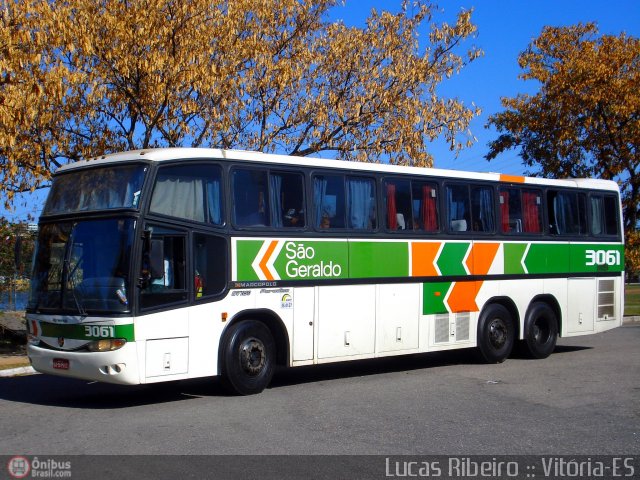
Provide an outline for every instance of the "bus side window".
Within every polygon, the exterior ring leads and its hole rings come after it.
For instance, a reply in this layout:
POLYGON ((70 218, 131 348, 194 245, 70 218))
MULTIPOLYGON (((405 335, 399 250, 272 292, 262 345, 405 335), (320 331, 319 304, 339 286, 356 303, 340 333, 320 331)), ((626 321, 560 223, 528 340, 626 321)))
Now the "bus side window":
POLYGON ((615 197, 610 195, 590 195, 590 231, 592 235, 599 236, 613 236, 619 234, 618 212, 617 201, 615 197))
POLYGON ((461 232, 470 230, 470 219, 469 196, 468 187, 463 185, 448 185, 446 188, 446 206, 447 224, 450 232, 461 232))
POLYGON ((434 184, 412 181, 412 205, 413 217, 412 221, 414 230, 429 232, 434 232, 438 231, 437 186, 434 184))
POLYGON ((375 185, 372 179, 367 178, 347 177, 346 202, 348 227, 353 229, 362 230, 368 230, 376 228, 377 215, 375 197, 375 185))
POLYGON ((184 235, 164 234, 155 229, 153 236, 153 240, 161 240, 163 243, 163 273, 162 277, 151 280, 149 284, 140 291, 141 308, 150 308, 185 300, 187 299, 186 266, 185 239, 184 235))
POLYGON ((405 180, 386 180, 384 183, 384 200, 385 210, 384 215, 386 228, 390 231, 407 230, 413 229, 410 182, 405 180))
POLYGON ((298 228, 302 228, 306 226, 305 215, 303 178, 301 174, 275 172, 270 174, 269 183, 269 202, 271 206, 271 223, 273 227, 298 228))
POLYGON ((522 210, 522 204, 519 189, 515 188, 499 187, 499 194, 500 216, 500 231, 503 233, 520 233, 523 231, 522 210))
POLYGON ((315 227, 321 229, 345 228, 345 197, 344 176, 338 175, 316 175, 313 179, 313 192, 315 220, 315 227))
POLYGON ((549 215, 550 229, 550 233, 558 235, 578 235, 586 233, 586 204, 585 195, 581 193, 549 190, 547 194, 547 206, 549 215))
POLYGON ((151 212, 183 219, 219 225, 223 224, 222 211, 221 178, 220 167, 212 165, 165 166, 159 170, 153 192, 150 209, 151 212))
POLYGON ((269 210, 269 202, 267 178, 267 173, 265 170, 247 169, 235 169, 232 174, 233 188, 233 204, 234 222, 236 226, 244 227, 261 226, 268 226, 270 221, 269 210))
POLYGON ((227 257, 227 247, 224 238, 218 236, 199 233, 194 233, 193 238, 194 278, 194 296, 197 299, 217 294, 223 291, 226 285, 227 257))
POLYGON ((489 233, 495 231, 495 218, 494 207, 495 203, 494 196, 494 191, 492 187, 480 186, 482 187, 472 187, 471 192, 472 218, 472 230, 478 232, 484 232, 489 233))

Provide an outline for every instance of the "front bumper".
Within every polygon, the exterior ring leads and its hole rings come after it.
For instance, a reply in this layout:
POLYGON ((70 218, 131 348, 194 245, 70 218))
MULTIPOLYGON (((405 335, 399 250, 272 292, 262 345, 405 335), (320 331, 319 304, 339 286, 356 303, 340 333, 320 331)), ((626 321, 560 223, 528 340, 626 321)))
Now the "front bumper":
POLYGON ((28 345, 27 354, 34 369, 42 373, 55 375, 117 384, 130 385, 141 384, 138 369, 137 347, 135 342, 129 342, 120 349, 107 352, 81 352, 53 350, 32 345, 28 345), (69 369, 54 368, 54 359, 68 360, 69 369))

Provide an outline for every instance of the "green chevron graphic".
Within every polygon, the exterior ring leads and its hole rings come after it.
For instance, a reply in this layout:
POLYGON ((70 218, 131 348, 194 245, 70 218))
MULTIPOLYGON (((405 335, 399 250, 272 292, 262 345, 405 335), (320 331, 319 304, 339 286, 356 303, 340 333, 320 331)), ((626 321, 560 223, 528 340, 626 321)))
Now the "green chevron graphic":
POLYGON ((463 263, 464 258, 471 244, 466 242, 461 243, 446 243, 444 246, 436 263, 440 271, 443 276, 468 275, 463 263))

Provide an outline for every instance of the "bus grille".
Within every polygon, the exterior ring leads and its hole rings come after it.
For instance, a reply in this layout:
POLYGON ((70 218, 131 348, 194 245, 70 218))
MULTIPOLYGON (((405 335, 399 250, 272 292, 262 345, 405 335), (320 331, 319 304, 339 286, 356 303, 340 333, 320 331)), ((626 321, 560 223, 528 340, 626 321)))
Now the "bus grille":
POLYGON ((615 315, 615 282, 611 279, 598 280, 598 295, 597 299, 598 303, 597 308, 597 317, 598 321, 604 321, 613 319, 615 315))
POLYGON ((435 318, 435 343, 442 343, 449 342, 449 314, 437 314, 435 318))

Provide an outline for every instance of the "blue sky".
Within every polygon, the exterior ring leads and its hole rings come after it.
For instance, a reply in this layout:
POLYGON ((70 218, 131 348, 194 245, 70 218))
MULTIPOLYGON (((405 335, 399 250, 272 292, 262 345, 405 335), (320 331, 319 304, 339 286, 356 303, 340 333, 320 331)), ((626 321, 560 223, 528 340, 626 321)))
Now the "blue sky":
MULTIPOLYGON (((459 98, 467 104, 473 103, 482 109, 482 115, 472 122, 471 131, 478 140, 473 147, 463 150, 456 158, 444 142, 437 142, 430 147, 430 152, 434 155, 436 167, 453 169, 514 174, 523 174, 525 170, 516 151, 506 152, 489 163, 483 158, 488 150, 487 143, 497 137, 497 133, 484 127, 490 115, 502 110, 500 97, 513 97, 518 93, 534 93, 537 87, 532 81, 525 82, 517 78, 521 72, 517 63, 517 57, 546 25, 560 26, 593 21, 598 25, 600 33, 617 35, 623 32, 636 37, 640 37, 640 0, 434 0, 442 12, 433 19, 437 22, 447 21, 451 24, 460 10, 473 8, 472 20, 478 27, 477 38, 468 41, 466 45, 474 44, 484 50, 484 56, 462 70, 458 76, 444 82, 439 90, 442 95, 459 98)), ((333 15, 349 25, 360 25, 372 9, 397 12, 402 0, 347 0, 343 6, 334 8, 333 15)), ((421 38, 426 38, 427 26, 421 38)))
MULTIPOLYGON (((433 19, 438 22, 445 21, 453 22, 457 13, 462 9, 474 8, 473 21, 478 27, 478 37, 469 41, 467 45, 475 44, 485 52, 484 56, 466 68, 458 75, 442 84, 440 91, 442 95, 459 98, 467 104, 474 103, 482 109, 483 114, 472 122, 471 130, 478 140, 473 147, 463 150, 456 158, 444 142, 437 142, 431 145, 430 150, 435 157, 435 167, 479 171, 490 171, 514 174, 523 174, 524 170, 516 151, 506 153, 489 163, 483 158, 487 151, 487 143, 497 136, 496 132, 484 127, 489 116, 501 110, 500 98, 504 96, 514 96, 518 93, 535 91, 536 85, 517 79, 520 72, 516 59, 533 38, 537 37, 545 25, 558 26, 593 21, 598 24, 600 33, 617 34, 623 32, 640 38, 640 0, 468 0, 441 0, 436 3, 442 12, 433 19)), ((346 0, 343 5, 335 7, 331 13, 331 18, 343 20, 346 24, 361 26, 372 8, 397 12, 400 8, 401 0, 346 0)), ((24 219, 27 214, 38 215, 45 197, 45 191, 28 197, 26 207, 20 206, 14 212, 5 211, 5 216, 12 220, 24 219)), ((427 25, 421 38, 427 38, 427 25)))

